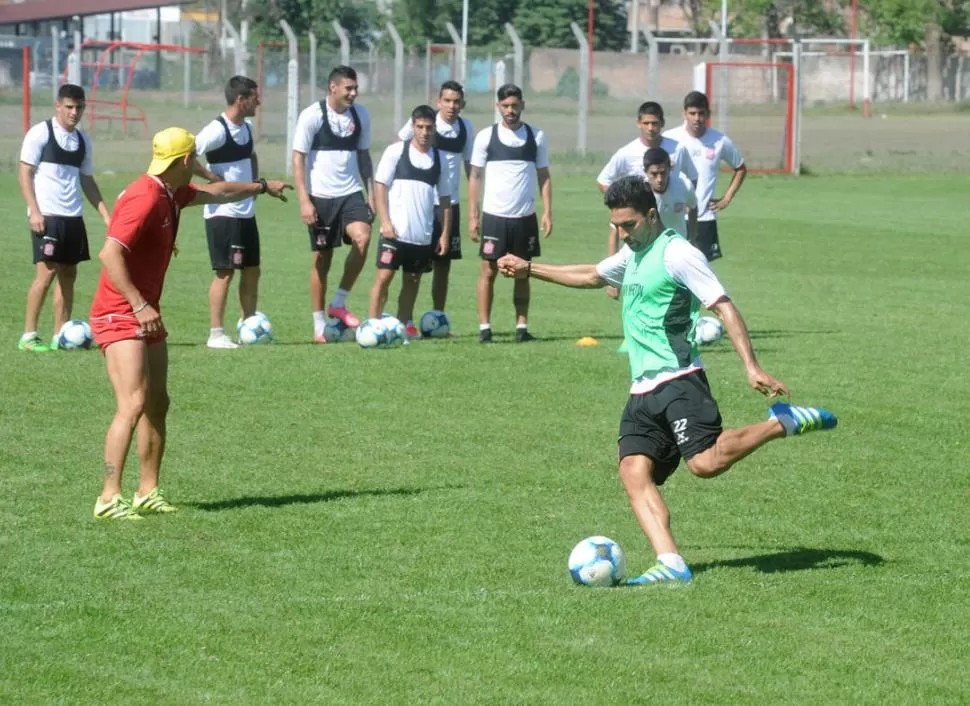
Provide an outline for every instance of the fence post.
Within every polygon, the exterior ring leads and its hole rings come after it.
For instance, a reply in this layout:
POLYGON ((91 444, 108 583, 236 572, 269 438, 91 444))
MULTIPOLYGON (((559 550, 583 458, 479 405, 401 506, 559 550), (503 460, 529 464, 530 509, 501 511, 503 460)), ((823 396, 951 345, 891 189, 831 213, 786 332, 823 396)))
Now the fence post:
POLYGON ((866 39, 863 43, 863 74, 864 78, 863 97, 864 101, 863 110, 863 118, 871 118, 871 87, 870 64, 870 40, 866 39))
POLYGON ((371 93, 377 93, 379 90, 379 84, 376 66, 376 60, 377 48, 373 41, 368 38, 364 38, 364 42, 368 48, 368 56, 367 60, 369 81, 368 82, 368 91, 371 93))
POLYGON ((802 112, 801 41, 795 38, 792 43, 792 65, 794 86, 789 88, 794 91, 794 99, 792 149, 792 175, 800 175, 801 130, 802 112))
POLYGON ((659 47, 652 32, 649 28, 645 28, 644 32, 648 47, 648 54, 647 97, 651 100, 657 101, 659 87, 658 83, 659 47))
POLYGON ((296 36, 291 27, 285 20, 280 20, 279 24, 287 38, 289 47, 289 57, 287 77, 287 101, 285 173, 287 177, 292 176, 292 162, 291 157, 295 135, 295 128, 298 115, 299 89, 298 54, 298 45, 296 36))
POLYGON ((29 46, 24 46, 22 49, 22 77, 23 85, 22 92, 23 96, 22 103, 22 110, 23 130, 24 136, 30 129, 31 116, 30 95, 31 97, 30 76, 31 50, 29 46))
POLYGON ((904 56, 904 62, 903 69, 904 73, 903 78, 903 102, 905 103, 909 102, 910 75, 911 65, 911 59, 908 49, 904 56))
MULTIPOLYGON (((727 97, 726 72, 722 69, 717 69, 716 94, 713 98, 717 106, 717 129, 724 134, 728 131, 727 118, 728 112, 727 97)), ((718 41, 719 50, 718 57, 718 62, 725 62, 729 60, 727 39, 721 32, 720 26, 712 20, 709 24, 715 37, 718 41)))
POLYGON ((350 62, 350 45, 349 36, 344 27, 340 24, 338 20, 333 20, 331 24, 339 38, 340 44, 341 65, 349 66, 350 62))
POLYGON ((454 25, 450 21, 446 23, 446 28, 449 33, 456 48, 455 55, 453 58, 455 65, 453 70, 454 74, 452 78, 455 78, 464 85, 465 78, 461 73, 461 58, 464 53, 465 48, 460 35, 454 25))
POLYGON ((52 46, 52 82, 53 100, 56 101, 59 85, 60 76, 59 59, 60 47, 59 49, 60 37, 60 32, 56 26, 51 26, 52 46))
POLYGON ((513 45, 514 60, 515 64, 513 74, 513 80, 515 84, 524 91, 527 89, 523 86, 524 62, 524 56, 523 45, 517 32, 511 23, 506 23, 504 27, 513 45))
POLYGON ((244 54, 245 50, 240 33, 236 29, 234 25, 226 19, 223 19, 224 31, 232 37, 234 44, 234 73, 237 75, 245 75, 246 68, 244 58, 244 54))
MULTIPOLYGON (((503 59, 499 59, 494 65, 495 87, 497 88, 503 85, 507 82, 506 73, 506 64, 503 59)), ((497 102, 496 100, 495 109, 495 123, 502 123, 502 116, 497 106, 497 102)), ((493 97, 497 98, 497 94, 493 92, 493 97)))
POLYGON ((313 31, 308 31, 309 47, 309 82, 311 95, 310 96, 311 100, 315 98, 318 90, 317 83, 317 38, 313 31))
POLYGON ((586 154, 587 140, 587 125, 589 109, 589 80, 590 76, 589 55, 589 43, 583 32, 575 22, 571 22, 570 27, 579 44, 580 60, 579 85, 578 89, 579 103, 579 109, 577 143, 577 152, 582 155, 586 154))
POLYGON ((398 127, 403 124, 403 80, 404 58, 404 44, 399 34, 393 24, 387 23, 386 27, 391 36, 395 46, 394 85, 394 126, 398 127))
POLYGON ((630 52, 636 54, 639 50, 639 0, 632 0, 631 7, 631 35, 630 52))
POLYGON ((82 58, 81 53, 81 43, 82 45, 81 33, 78 29, 73 32, 73 41, 74 39, 73 51, 68 58, 68 82, 77 85, 81 85, 81 64, 82 58))
MULTIPOLYGON (((187 51, 183 53, 183 107, 188 108, 190 104, 191 66, 191 61, 192 53, 187 51)), ((190 37, 187 35, 183 37, 183 45, 187 50, 190 46, 190 37)))

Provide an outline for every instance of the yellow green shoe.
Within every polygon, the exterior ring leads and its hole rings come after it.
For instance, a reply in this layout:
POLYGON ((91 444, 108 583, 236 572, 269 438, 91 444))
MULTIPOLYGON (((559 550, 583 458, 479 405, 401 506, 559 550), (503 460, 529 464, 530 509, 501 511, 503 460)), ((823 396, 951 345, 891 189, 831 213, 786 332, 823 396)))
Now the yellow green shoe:
POLYGON ((36 352, 38 353, 49 352, 50 348, 38 335, 34 334, 33 336, 27 337, 26 336, 22 337, 18 343, 18 349, 22 351, 36 352))
POLYGON ((162 491, 156 487, 148 495, 141 497, 135 494, 132 501, 133 511, 139 515, 154 514, 164 514, 177 512, 177 508, 169 503, 164 497, 162 491))
POLYGON ((142 520, 144 518, 134 512, 131 503, 125 500, 118 494, 106 503, 101 501, 100 496, 97 500, 94 510, 94 518, 98 520, 142 520))

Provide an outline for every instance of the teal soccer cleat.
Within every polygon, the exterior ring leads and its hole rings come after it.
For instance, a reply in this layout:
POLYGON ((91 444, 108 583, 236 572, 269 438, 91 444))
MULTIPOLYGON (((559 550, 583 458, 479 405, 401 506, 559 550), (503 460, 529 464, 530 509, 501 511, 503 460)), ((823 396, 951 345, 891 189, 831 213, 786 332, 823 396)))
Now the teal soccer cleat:
POLYGON ((809 407, 795 406, 779 401, 770 407, 769 419, 776 419, 782 424, 787 436, 802 434, 812 431, 826 430, 836 428, 838 420, 835 414, 828 410, 820 407, 809 407))
POLYGON ((629 579, 624 584, 629 585, 665 584, 673 586, 684 585, 690 584, 692 580, 692 574, 688 566, 682 573, 659 562, 639 576, 629 579))

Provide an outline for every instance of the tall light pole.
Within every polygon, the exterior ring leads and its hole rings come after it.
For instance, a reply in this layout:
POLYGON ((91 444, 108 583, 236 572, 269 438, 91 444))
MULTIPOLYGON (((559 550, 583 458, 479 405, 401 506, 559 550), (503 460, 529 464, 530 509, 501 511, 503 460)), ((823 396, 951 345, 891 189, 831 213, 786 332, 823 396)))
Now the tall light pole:
POLYGON ((469 0, 463 0, 461 33, 462 37, 462 43, 460 61, 460 77, 463 84, 467 81, 467 57, 468 35, 469 0))
POLYGON ((727 39, 727 29, 728 7, 728 0, 722 0, 721 11, 721 36, 727 39))

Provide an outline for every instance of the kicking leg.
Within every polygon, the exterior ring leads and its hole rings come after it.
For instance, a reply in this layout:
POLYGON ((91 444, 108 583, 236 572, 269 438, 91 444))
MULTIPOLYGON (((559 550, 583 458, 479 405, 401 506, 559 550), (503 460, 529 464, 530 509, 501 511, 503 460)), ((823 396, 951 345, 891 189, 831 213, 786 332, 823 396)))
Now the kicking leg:
POLYGON ((146 352, 147 384, 144 411, 137 425, 137 446, 140 464, 140 477, 139 488, 133 499, 133 508, 143 514, 151 512, 162 513, 172 512, 176 509, 166 501, 158 490, 160 467, 165 447, 166 437, 166 420, 170 402, 167 390, 168 362, 167 346, 164 341, 148 347, 146 352))

